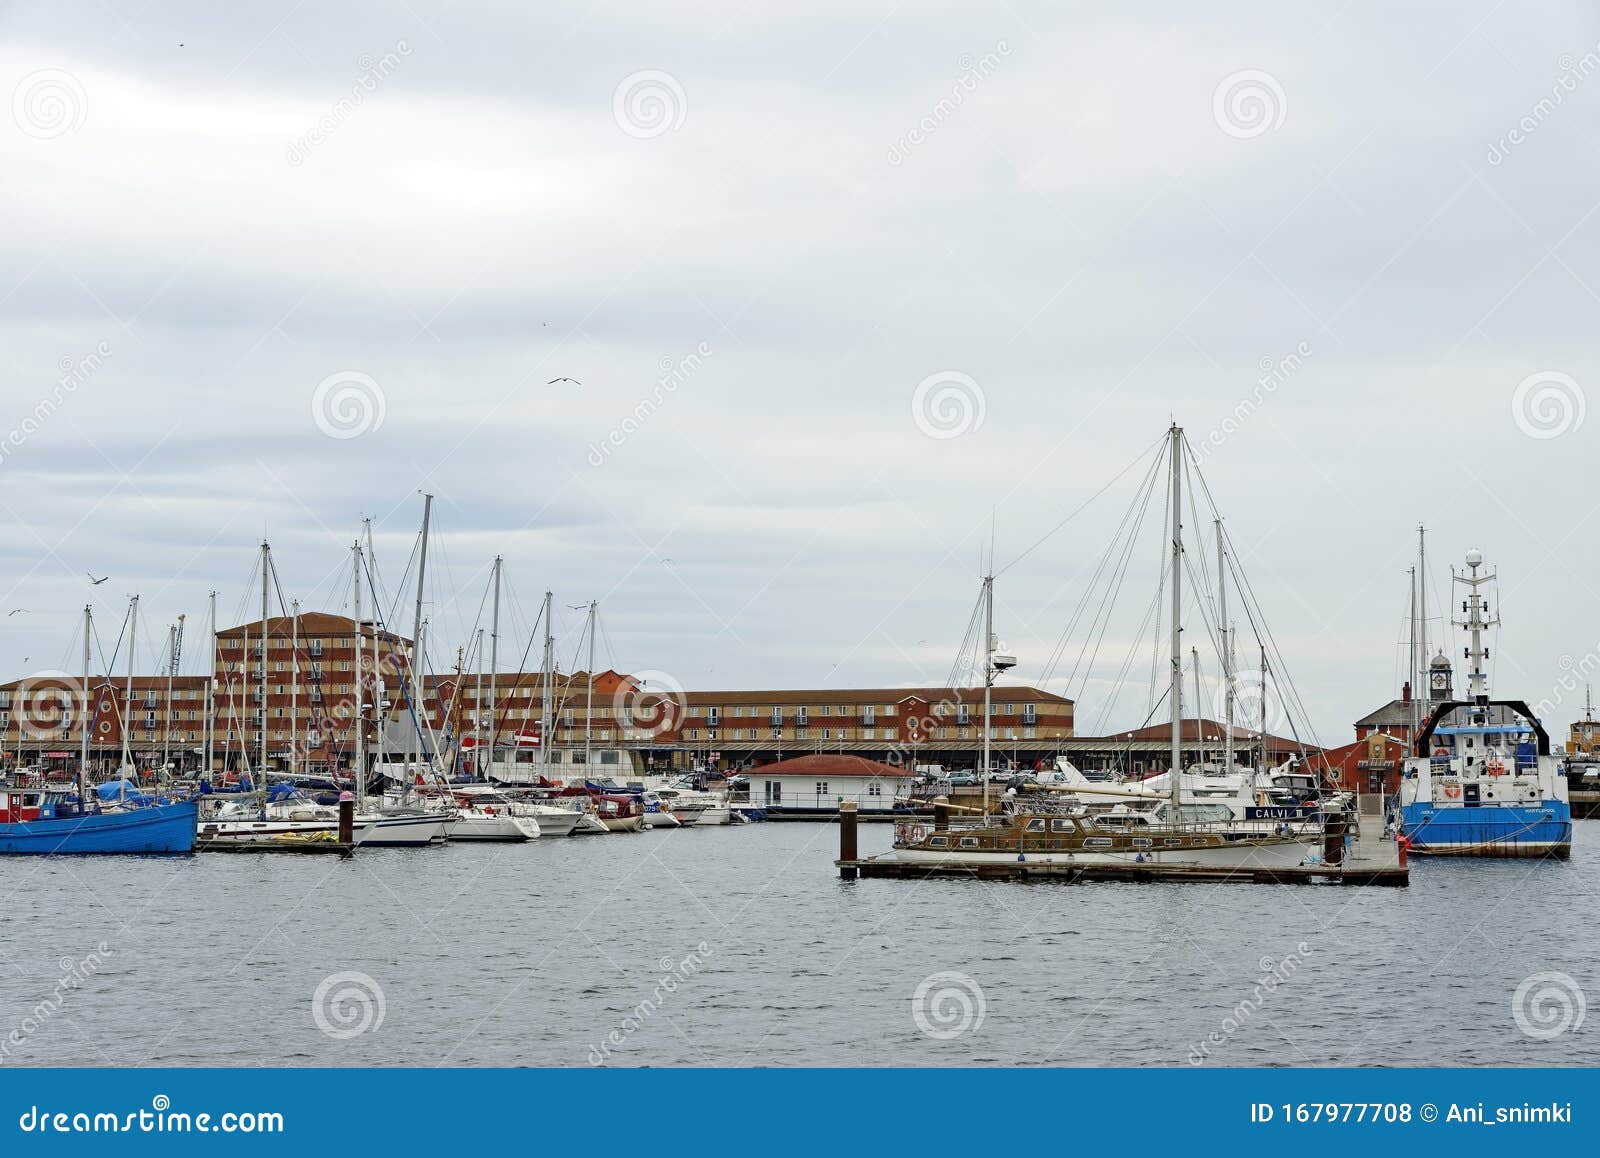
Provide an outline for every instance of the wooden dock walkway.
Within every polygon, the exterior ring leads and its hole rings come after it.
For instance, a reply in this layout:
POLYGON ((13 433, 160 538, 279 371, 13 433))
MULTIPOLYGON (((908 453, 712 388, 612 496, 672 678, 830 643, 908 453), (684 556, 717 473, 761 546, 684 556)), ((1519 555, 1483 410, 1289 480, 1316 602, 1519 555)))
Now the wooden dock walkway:
POLYGON ((847 801, 840 813, 840 856, 835 862, 843 879, 869 878, 918 879, 934 877, 991 880, 1054 880, 1072 882, 1107 880, 1328 884, 1403 887, 1409 885, 1409 864, 1398 842, 1385 837, 1382 815, 1360 815, 1342 862, 1286 867, 1217 867, 1152 863, 1105 865, 1074 865, 1019 861, 1013 862, 961 863, 957 852, 948 863, 911 863, 893 859, 893 854, 862 858, 857 855, 855 816, 847 801))

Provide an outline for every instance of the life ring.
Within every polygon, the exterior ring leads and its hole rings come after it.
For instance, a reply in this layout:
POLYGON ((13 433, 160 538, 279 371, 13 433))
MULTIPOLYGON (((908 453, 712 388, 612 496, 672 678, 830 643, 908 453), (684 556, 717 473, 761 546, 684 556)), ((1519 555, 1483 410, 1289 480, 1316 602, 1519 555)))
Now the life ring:
POLYGON ((1500 776, 1505 775, 1505 770, 1504 763, 1497 759, 1488 762, 1486 766, 1487 774, 1491 776, 1500 776))
POLYGON ((1443 791, 1445 796, 1452 799, 1459 797, 1461 794, 1461 787, 1457 784, 1450 783, 1444 785, 1443 791))

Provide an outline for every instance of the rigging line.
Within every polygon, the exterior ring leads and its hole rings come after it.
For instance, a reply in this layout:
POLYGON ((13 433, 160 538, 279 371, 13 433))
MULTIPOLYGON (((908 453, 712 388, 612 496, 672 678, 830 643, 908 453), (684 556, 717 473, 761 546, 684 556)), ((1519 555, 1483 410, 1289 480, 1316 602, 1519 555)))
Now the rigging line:
MULTIPOLYGON (((1116 555, 1136 512, 1141 523, 1149 501, 1148 491, 1153 485, 1160 459, 1153 459, 1145 477, 1135 491, 1132 500, 1125 510, 1113 536, 1102 553, 1080 599, 1046 663, 1042 678, 1046 681, 1053 678, 1082 616, 1092 601, 1107 567, 1116 555)), ((1137 524, 1130 535, 1130 539, 1137 534, 1137 524)))
MULTIPOLYGON (((1152 596, 1137 630, 1133 634, 1121 665, 1110 685, 1115 689, 1103 702, 1101 710, 1095 724, 1095 734, 1103 734, 1116 704, 1126 683, 1126 678, 1139 653, 1140 644, 1152 618, 1157 615, 1162 605, 1162 593, 1158 591, 1152 596)), ((1152 697, 1151 713, 1166 698, 1164 691, 1159 701, 1152 697)), ((1088 674, 1086 674, 1083 687, 1087 687, 1088 674)))
POLYGON ((965 686, 957 682, 966 666, 965 662, 969 649, 973 644, 976 633, 980 630, 979 625, 983 603, 983 595, 980 591, 956 655, 955 661, 946 679, 945 686, 951 689, 965 686))
MULTIPOLYGON (((1224 520, 1222 525, 1229 572, 1234 575, 1249 620, 1259 645, 1264 645, 1277 662, 1280 683, 1288 688, 1289 696, 1284 706, 1296 708, 1302 713, 1314 743, 1321 747, 1314 725, 1301 697, 1297 686, 1290 675, 1289 666, 1270 629, 1265 623, 1264 611, 1243 569, 1232 533, 1224 520)), ((1220 514, 1215 499, 1203 474, 1195 463, 1194 476, 1213 513, 1220 514)))
POLYGON ((1161 437, 1127 463, 1122 469, 1088 499, 1064 518, 1004 567, 993 573, 996 577, 1003 574, 1025 558, 1055 534, 1114 485, 1167 437, 1164 433, 1161 437))
MULTIPOLYGON (((1085 681, 1097 658, 1099 649, 1109 628, 1116 598, 1120 594, 1138 542, 1139 533, 1149 510, 1151 493, 1146 492, 1142 503, 1137 504, 1137 518, 1129 529, 1120 559, 1113 567, 1105 592, 1068 679, 1068 687, 1076 678, 1081 668, 1085 673, 1085 681), (1091 638, 1095 638, 1098 624, 1098 637, 1087 668, 1083 667, 1084 654, 1091 638)), ((1158 472, 1152 472, 1148 480, 1152 490, 1158 472)))
MULTIPOLYGON (((1170 553, 1175 530, 1173 520, 1178 513, 1174 511, 1169 488, 1163 498, 1164 516, 1158 554, 1157 567, 1158 582, 1157 591, 1158 599, 1164 597, 1166 585, 1169 579, 1168 557, 1170 553)), ((1149 703, 1155 704, 1157 691, 1165 684, 1158 676, 1163 665, 1161 652, 1165 607, 1164 602, 1158 607, 1152 639, 1151 663, 1149 681, 1149 703)))
POLYGON ((1263 610, 1248 577, 1237 563, 1237 553, 1231 550, 1233 537, 1224 524, 1224 536, 1230 547, 1229 566, 1243 595, 1246 611, 1259 644, 1263 644, 1275 661, 1279 686, 1287 688, 1289 695, 1285 702, 1286 707, 1298 710, 1304 719, 1314 745, 1322 748, 1314 723, 1301 698, 1298 687, 1291 674, 1289 666, 1270 628, 1266 624, 1263 610))

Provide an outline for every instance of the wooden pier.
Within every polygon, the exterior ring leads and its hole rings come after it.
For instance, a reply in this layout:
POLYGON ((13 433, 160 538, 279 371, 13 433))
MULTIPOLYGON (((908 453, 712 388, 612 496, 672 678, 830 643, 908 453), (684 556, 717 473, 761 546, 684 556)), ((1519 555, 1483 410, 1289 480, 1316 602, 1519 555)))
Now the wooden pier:
POLYGON ((1600 817, 1600 792, 1579 790, 1572 790, 1569 795, 1571 814, 1574 819, 1586 819, 1600 817))
POLYGON ((1346 856, 1342 830, 1330 830, 1326 863, 1288 867, 1217 867, 1152 863, 1105 865, 1050 864, 1020 860, 1013 862, 961 863, 958 852, 946 863, 912 863, 893 859, 893 855, 861 858, 858 854, 856 815, 853 804, 845 802, 840 809, 840 855, 836 863, 841 879, 873 878, 916 879, 935 877, 989 880, 1050 880, 1080 882, 1103 880, 1229 882, 1356 885, 1401 887, 1409 885, 1409 865, 1403 849, 1396 841, 1385 837, 1382 815, 1360 815, 1355 839, 1346 856))

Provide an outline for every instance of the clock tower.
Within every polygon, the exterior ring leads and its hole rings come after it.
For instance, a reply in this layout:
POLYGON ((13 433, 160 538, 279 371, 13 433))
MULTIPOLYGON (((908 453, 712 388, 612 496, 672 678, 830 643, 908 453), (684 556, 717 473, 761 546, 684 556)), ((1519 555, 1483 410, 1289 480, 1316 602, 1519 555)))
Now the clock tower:
POLYGON ((1431 703, 1439 703, 1453 699, 1453 668, 1451 662, 1441 651, 1432 660, 1429 665, 1429 675, 1428 698, 1431 703))

